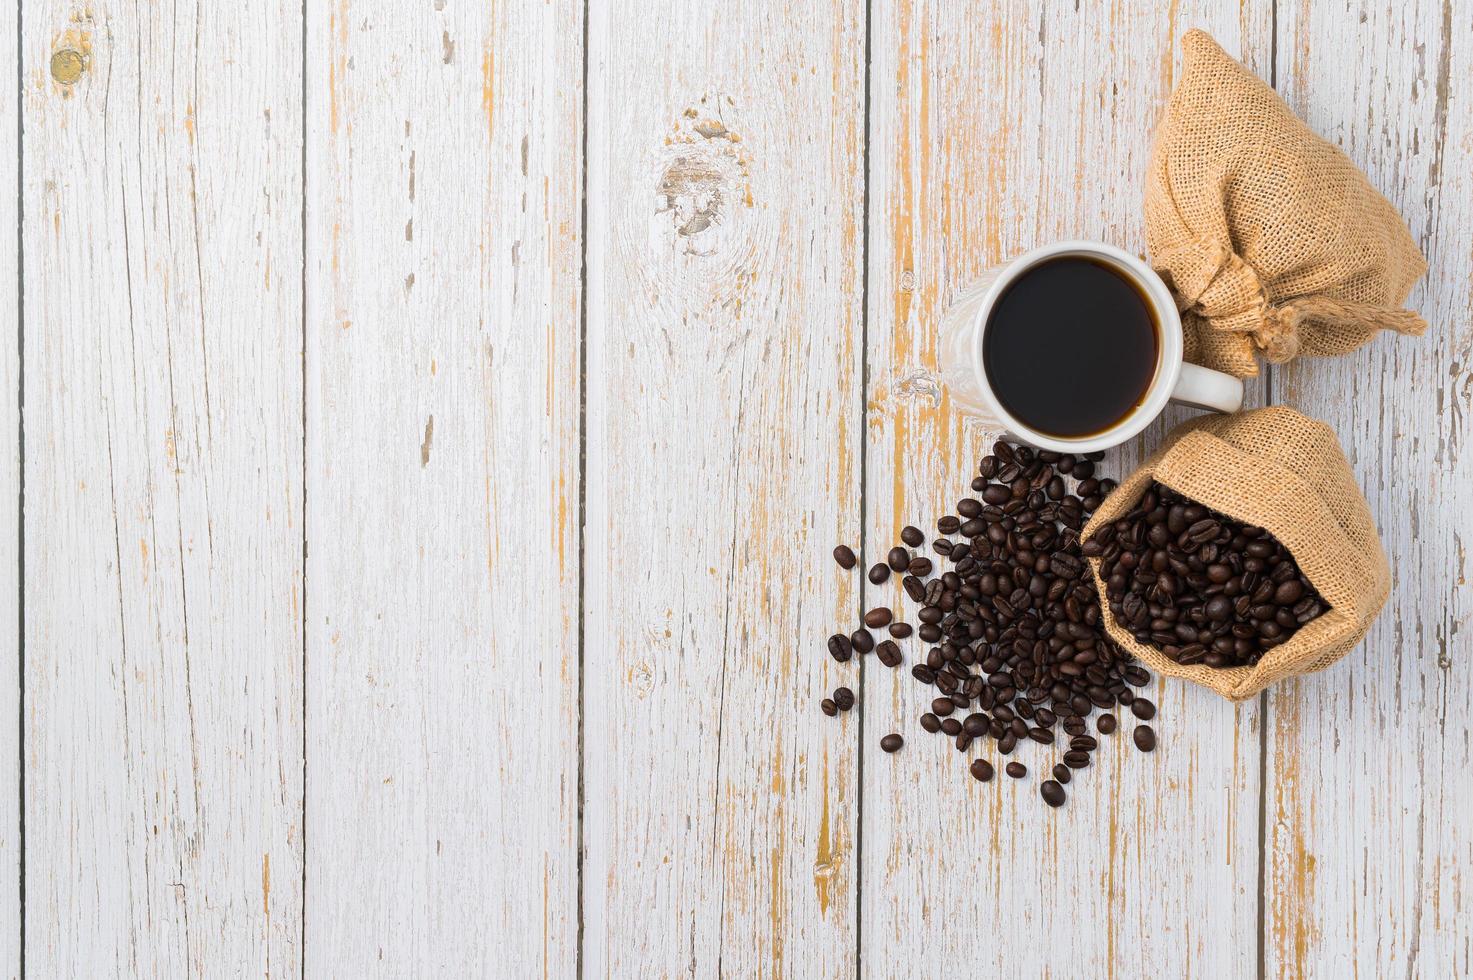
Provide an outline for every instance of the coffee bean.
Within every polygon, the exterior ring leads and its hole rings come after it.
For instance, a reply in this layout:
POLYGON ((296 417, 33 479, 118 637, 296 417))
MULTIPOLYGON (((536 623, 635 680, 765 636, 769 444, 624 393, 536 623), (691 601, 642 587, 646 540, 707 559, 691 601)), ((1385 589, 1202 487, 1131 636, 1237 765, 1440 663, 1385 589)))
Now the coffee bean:
POLYGON ((1072 769, 1078 769, 1087 767, 1090 763, 1089 753, 1079 750, 1072 750, 1064 754, 1063 759, 1063 763, 1068 767, 1072 769))
POLYGON ((920 579, 912 575, 907 575, 902 581, 902 587, 910 599, 915 602, 923 602, 925 595, 925 585, 920 579))
POLYGON ((871 652, 874 648, 875 642, 871 634, 865 629, 861 628, 850 635, 850 639, 853 649, 862 655, 871 652))
MULTIPOLYGON (((1205 661, 1209 656, 1205 648, 1200 644, 1192 644, 1180 648, 1176 656, 1177 662, 1185 666, 1205 661)), ((1221 655, 1213 655, 1221 659, 1221 655)))
POLYGON ((877 563, 871 567, 868 573, 868 578, 871 583, 877 585, 882 584, 889 578, 891 570, 888 565, 877 563))
POLYGON ((910 561, 910 557, 909 553, 905 548, 897 546, 891 549, 887 555, 887 562, 890 569, 897 572, 905 572, 910 561))
POLYGON ((1143 698, 1136 698, 1131 705, 1131 712, 1139 719, 1147 721, 1153 718, 1156 713, 1156 708, 1152 702, 1143 698))
POLYGON ((944 717, 950 715, 955 709, 955 704, 951 701, 949 697, 938 697, 931 702, 931 709, 932 713, 940 717, 944 717))
POLYGON ((1069 783, 1072 777, 1072 772, 1068 767, 1061 763, 1056 763, 1052 768, 1052 774, 1055 780, 1061 784, 1065 784, 1069 783))
POLYGON ((1113 734, 1117 729, 1118 722, 1115 716, 1111 714, 1102 714, 1098 719, 1096 723, 1096 727, 1101 734, 1108 735, 1113 734))
POLYGON ((958 533, 960 526, 960 521, 955 515, 947 515, 937 520, 938 533, 945 535, 952 535, 958 533))
POLYGON ((853 646, 851 639, 843 634, 834 634, 828 640, 827 647, 830 654, 836 662, 847 662, 851 657, 853 646))
POLYGON ((941 723, 941 729, 942 733, 950 737, 954 737, 962 733, 964 729, 961 721, 953 717, 945 718, 941 723))
POLYGON ((1221 530, 1221 525, 1215 520, 1211 518, 1204 518, 1192 524, 1182 533, 1188 542, 1199 545, 1217 538, 1221 530))
POLYGON ((1071 738, 1070 743, 1071 750, 1088 752, 1093 751, 1098 747, 1098 742, 1094 737, 1087 735, 1079 735, 1071 738))
POLYGON ((864 624, 868 627, 874 629, 885 627, 892 621, 892 611, 887 607, 876 607, 864 615, 864 624))
POLYGON ((935 714, 928 712, 922 715, 919 720, 922 728, 929 733, 934 733, 940 730, 941 723, 935 714))
POLYGON ((1136 727, 1133 734, 1133 739, 1136 746, 1141 752, 1152 752, 1156 746, 1156 735, 1150 726, 1143 724, 1136 727))
POLYGON ((880 748, 887 753, 893 753, 899 750, 903 744, 903 740, 902 736, 896 733, 891 733, 884 736, 880 739, 880 748))
POLYGON ((929 558, 923 557, 915 557, 908 563, 907 570, 911 576, 923 577, 928 576, 932 573, 933 567, 933 563, 929 558))
POLYGON ((982 493, 983 502, 994 505, 1000 505, 1008 502, 1011 498, 1011 492, 1008 486, 1000 484, 991 484, 982 493))
POLYGON ((820 703, 820 707, 824 714, 831 717, 837 715, 839 710, 835 701, 830 698, 824 698, 820 703))
POLYGON ((1304 586, 1296 579, 1290 579, 1279 584, 1273 594, 1273 601, 1280 606, 1292 606, 1299 601, 1304 594, 1304 586))
POLYGON ((919 529, 911 525, 907 525, 901 529, 900 535, 902 542, 911 547, 916 547, 922 544, 925 540, 924 535, 919 529))
POLYGON ((884 666, 893 668, 899 665, 903 658, 899 646, 892 640, 884 640, 876 646, 877 657, 884 666))
POLYGON ((889 625, 888 630, 891 636, 897 639, 905 639, 912 635, 913 631, 911 624, 900 622, 893 622, 889 625))
POLYGON ((981 782, 988 782, 994 777, 994 769, 991 763, 984 759, 976 759, 970 765, 969 769, 972 776, 977 780, 981 782))
POLYGON ((837 707, 842 711, 848 711, 855 705, 855 696, 851 689, 842 686, 835 689, 832 695, 833 700, 837 707))
POLYGON ((1040 786, 1040 793, 1044 801, 1051 807, 1057 808, 1063 806, 1067 797, 1065 791, 1058 781, 1046 780, 1040 786))
POLYGON ((1027 768, 1024 764, 1014 761, 1008 763, 1005 768, 1007 775, 1016 779, 1021 779, 1027 775, 1027 768))

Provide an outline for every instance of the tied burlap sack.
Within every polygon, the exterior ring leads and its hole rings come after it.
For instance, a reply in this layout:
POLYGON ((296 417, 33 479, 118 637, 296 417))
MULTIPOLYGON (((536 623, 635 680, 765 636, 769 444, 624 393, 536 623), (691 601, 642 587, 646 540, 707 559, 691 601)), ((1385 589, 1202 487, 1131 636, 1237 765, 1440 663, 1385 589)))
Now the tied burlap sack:
MULTIPOLYGON (((1389 594, 1390 574, 1369 510, 1331 428, 1285 407, 1269 407, 1238 414, 1199 417, 1174 428, 1160 448, 1107 498, 1083 531, 1085 541, 1102 526, 1129 513, 1153 479, 1222 514, 1269 530, 1288 550, 1330 609, 1300 628, 1286 642, 1265 652, 1255 666, 1217 669, 1201 665, 1183 666, 1132 636, 1101 603, 1105 624, 1113 640, 1159 673, 1189 679, 1235 702, 1249 698, 1277 680, 1323 669, 1341 658, 1362 639, 1389 594)), ((1090 560, 1097 587, 1105 595, 1098 557, 1090 560)))
POLYGON ((1256 353, 1277 364, 1297 356, 1343 354, 1364 345, 1382 328, 1416 336, 1426 330, 1425 320, 1401 306, 1413 284, 1426 272, 1426 263, 1401 217, 1341 150, 1313 133, 1268 86, 1225 53, 1206 33, 1193 30, 1184 37, 1184 72, 1159 124, 1149 163, 1144 205, 1147 239, 1153 265, 1175 294, 1183 316, 1187 360, 1241 377, 1257 375, 1256 353))

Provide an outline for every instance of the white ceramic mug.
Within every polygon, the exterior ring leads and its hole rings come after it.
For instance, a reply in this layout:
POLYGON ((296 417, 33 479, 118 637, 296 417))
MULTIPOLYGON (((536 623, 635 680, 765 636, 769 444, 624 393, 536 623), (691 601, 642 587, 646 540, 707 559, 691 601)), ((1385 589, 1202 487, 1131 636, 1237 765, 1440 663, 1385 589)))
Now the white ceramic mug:
POLYGON ((1039 448, 1072 453, 1098 451, 1126 442, 1146 428, 1171 401, 1227 414, 1239 410, 1244 395, 1240 379, 1184 361, 1182 323, 1173 298, 1161 278, 1141 259, 1109 244, 1086 241, 1064 241, 1038 248, 991 269, 962 292, 945 315, 940 328, 939 358, 941 373, 955 404, 967 413, 990 417, 1005 427, 1010 436, 1039 448), (983 360, 983 338, 996 303, 1011 284, 1033 267, 1059 256, 1080 256, 1106 263, 1137 285, 1151 306, 1159 331, 1158 358, 1152 382, 1137 407, 1105 431, 1078 438, 1056 437, 1024 425, 1001 405, 986 377, 983 360))

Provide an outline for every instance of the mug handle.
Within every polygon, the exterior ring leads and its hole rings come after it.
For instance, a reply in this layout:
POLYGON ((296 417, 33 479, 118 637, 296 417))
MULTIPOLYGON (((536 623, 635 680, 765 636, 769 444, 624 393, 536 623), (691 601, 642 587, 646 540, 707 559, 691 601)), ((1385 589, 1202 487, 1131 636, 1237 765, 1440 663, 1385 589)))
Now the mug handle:
POLYGON ((1184 361, 1175 387, 1170 397, 1171 402, 1222 413, 1236 413, 1242 406, 1244 390, 1242 381, 1230 375, 1184 361))

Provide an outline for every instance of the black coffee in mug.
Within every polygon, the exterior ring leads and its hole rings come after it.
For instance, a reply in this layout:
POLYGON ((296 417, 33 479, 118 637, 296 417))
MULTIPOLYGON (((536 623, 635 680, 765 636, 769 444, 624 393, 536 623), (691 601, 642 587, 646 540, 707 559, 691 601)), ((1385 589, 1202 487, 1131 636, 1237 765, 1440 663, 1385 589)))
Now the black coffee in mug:
POLYGON ((1150 302, 1133 280, 1110 263, 1090 257, 1064 255, 1045 260, 1021 273, 998 298, 987 321, 983 339, 983 364, 988 383, 1000 404, 1020 422, 1039 432, 1062 438, 1082 438, 1105 431, 1132 413, 1144 400, 1155 376, 1160 348, 1159 328, 1150 302))

